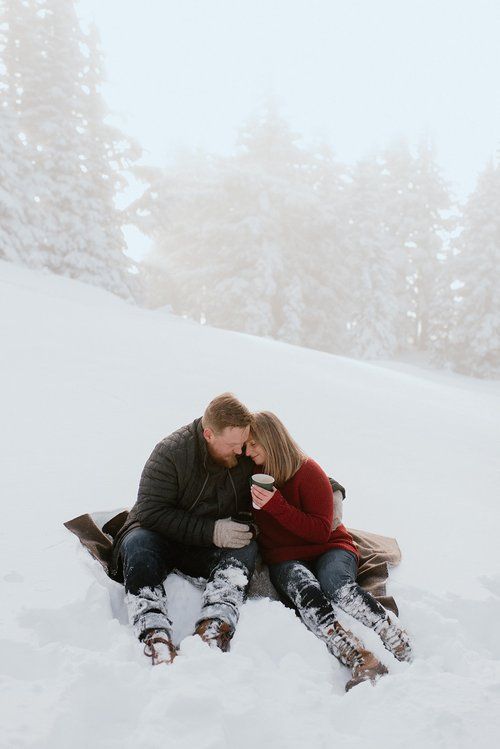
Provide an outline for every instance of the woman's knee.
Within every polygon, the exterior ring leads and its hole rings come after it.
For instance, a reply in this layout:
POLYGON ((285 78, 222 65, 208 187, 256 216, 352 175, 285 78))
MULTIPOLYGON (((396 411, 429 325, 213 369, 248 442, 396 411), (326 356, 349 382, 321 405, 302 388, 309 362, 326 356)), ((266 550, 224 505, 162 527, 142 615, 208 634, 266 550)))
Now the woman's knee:
POLYGON ((341 549, 335 549, 323 555, 317 563, 317 574, 322 589, 329 598, 334 597, 338 591, 346 585, 355 583, 357 568, 357 560, 355 556, 349 552, 341 549))
POLYGON ((293 606, 308 627, 314 630, 313 622, 318 623, 322 621, 331 620, 334 615, 331 604, 321 589, 319 581, 311 570, 305 565, 297 561, 276 565, 272 565, 271 578, 277 589, 293 606))
POLYGON ((296 561, 289 561, 270 566, 270 574, 271 580, 279 592, 283 593, 291 599, 295 605, 299 605, 300 602, 305 605, 309 605, 316 597, 320 589, 319 583, 315 576, 310 569, 300 562, 296 561))
POLYGON ((297 570, 299 563, 295 561, 286 561, 284 562, 275 563, 269 565, 269 573, 271 581, 276 588, 281 591, 285 591, 289 583, 297 574, 297 570))

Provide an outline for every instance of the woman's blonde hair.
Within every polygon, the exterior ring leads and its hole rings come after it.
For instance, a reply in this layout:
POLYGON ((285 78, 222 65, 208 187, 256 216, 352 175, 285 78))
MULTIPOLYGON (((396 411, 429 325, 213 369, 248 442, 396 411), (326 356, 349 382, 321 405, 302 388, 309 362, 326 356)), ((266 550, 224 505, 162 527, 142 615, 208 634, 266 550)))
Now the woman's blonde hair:
POLYGON ((274 477, 277 486, 281 486, 297 472, 307 457, 291 436, 286 428, 276 415, 270 412, 253 413, 251 427, 251 437, 262 446, 266 454, 265 472, 274 477))

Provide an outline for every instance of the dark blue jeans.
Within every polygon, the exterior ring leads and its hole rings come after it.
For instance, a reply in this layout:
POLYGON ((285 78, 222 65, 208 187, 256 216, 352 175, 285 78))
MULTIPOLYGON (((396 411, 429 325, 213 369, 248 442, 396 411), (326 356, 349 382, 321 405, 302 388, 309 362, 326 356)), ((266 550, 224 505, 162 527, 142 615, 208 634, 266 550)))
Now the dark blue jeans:
POLYGON ((141 527, 129 532, 122 541, 120 553, 123 566, 124 582, 126 591, 135 594, 143 587, 154 587, 162 583, 169 573, 176 569, 189 576, 209 579, 218 565, 224 565, 230 560, 235 560, 247 570, 249 581, 254 571, 257 552, 255 540, 241 549, 221 549, 215 546, 211 547, 187 546, 168 540, 156 532, 141 527))
POLYGON ((354 554, 339 548, 330 550, 313 560, 304 561, 294 560, 269 565, 271 580, 284 601, 292 605, 308 627, 318 635, 323 628, 329 627, 336 617, 332 605, 336 603, 339 592, 347 585, 368 602, 370 607, 379 605, 371 595, 359 587, 356 582, 357 560, 354 554))
POLYGON ((160 586, 167 575, 175 569, 191 577, 203 578, 207 581, 202 600, 202 610, 199 621, 209 618, 218 618, 229 623, 234 631, 239 615, 239 608, 245 599, 249 583, 254 571, 257 553, 257 545, 255 541, 240 549, 221 549, 215 546, 209 547, 188 546, 170 541, 154 531, 142 528, 138 528, 129 532, 122 541, 120 553, 123 569, 125 588, 127 593, 143 599, 139 608, 142 617, 149 612, 157 613, 159 609, 166 616, 166 600, 162 600, 160 608, 157 601, 151 601, 149 594, 140 595, 142 591, 160 586))
POLYGON ((272 582, 277 589, 285 598, 289 598, 287 591, 291 581, 300 572, 317 587, 319 586, 321 590, 328 598, 333 599, 335 592, 348 582, 355 582, 357 572, 357 560, 354 554, 343 549, 337 548, 328 551, 313 560, 303 561, 293 560, 268 565, 272 582))

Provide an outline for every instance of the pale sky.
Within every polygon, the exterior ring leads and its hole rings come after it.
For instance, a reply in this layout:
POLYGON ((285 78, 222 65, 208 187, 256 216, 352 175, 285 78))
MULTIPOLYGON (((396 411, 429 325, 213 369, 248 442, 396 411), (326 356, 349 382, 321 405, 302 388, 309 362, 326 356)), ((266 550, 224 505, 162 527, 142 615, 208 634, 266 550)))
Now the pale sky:
POLYGON ((500 148, 500 4, 499 0, 213 0, 79 0, 78 9, 82 20, 95 20, 100 32, 108 81, 103 92, 110 107, 120 116, 119 125, 144 145, 147 163, 164 164, 176 148, 200 146, 215 152, 230 152, 239 127, 267 95, 275 96, 291 126, 307 138, 322 137, 329 142, 340 161, 351 162, 403 134, 414 144, 424 132, 434 137, 440 165, 460 197, 472 190, 477 173, 500 148))

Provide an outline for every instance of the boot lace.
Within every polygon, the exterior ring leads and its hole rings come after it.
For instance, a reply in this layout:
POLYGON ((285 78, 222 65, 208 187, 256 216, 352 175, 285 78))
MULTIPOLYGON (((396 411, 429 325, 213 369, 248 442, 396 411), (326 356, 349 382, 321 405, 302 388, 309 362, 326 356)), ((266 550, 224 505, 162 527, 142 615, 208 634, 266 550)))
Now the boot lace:
POLYGON ((361 666, 364 662, 359 644, 355 637, 344 629, 338 622, 334 622, 333 626, 327 633, 330 639, 331 647, 332 651, 344 665, 351 666, 357 665, 361 666))
POLYGON ((227 650, 233 635, 233 632, 229 624, 217 619, 213 619, 209 620, 205 620, 199 623, 196 629, 196 633, 200 635, 203 640, 213 647, 213 646, 218 647, 223 650, 227 650))
POLYGON ((387 649, 397 658, 400 660, 408 660, 411 656, 411 647, 408 634, 396 624, 392 624, 386 627, 382 627, 378 633, 387 649))
POLYGON ((144 654, 152 659, 153 664, 162 661, 170 659, 172 661, 176 653, 175 648, 172 642, 169 638, 167 632, 156 632, 154 631, 147 634, 144 640, 144 654))

